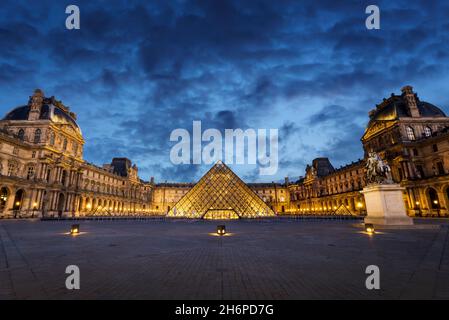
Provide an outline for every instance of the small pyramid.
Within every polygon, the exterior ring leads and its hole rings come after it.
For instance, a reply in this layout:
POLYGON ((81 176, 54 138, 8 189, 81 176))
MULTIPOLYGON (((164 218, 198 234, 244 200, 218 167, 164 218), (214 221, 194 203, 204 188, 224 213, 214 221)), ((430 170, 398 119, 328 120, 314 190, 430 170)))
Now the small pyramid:
POLYGON ((276 215, 270 207, 252 190, 227 166, 222 161, 218 161, 195 185, 190 191, 185 194, 167 214, 167 217, 198 218, 211 219, 225 219, 252 218, 271 217, 276 215))
POLYGON ((349 216, 353 215, 345 205, 341 204, 337 209, 332 212, 333 214, 343 216, 349 216))

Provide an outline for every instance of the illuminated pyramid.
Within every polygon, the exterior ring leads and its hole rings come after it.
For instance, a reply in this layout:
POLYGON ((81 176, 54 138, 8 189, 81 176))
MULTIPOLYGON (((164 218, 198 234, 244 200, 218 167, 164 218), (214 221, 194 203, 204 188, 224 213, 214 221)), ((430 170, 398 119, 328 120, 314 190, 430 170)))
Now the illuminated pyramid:
POLYGON ((216 219, 258 218, 275 216, 275 214, 256 193, 251 190, 230 168, 220 161, 219 161, 201 178, 189 192, 184 195, 168 213, 166 217, 193 218, 216 219))
POLYGON ((332 212, 332 214, 338 215, 341 216, 348 216, 355 215, 354 213, 353 215, 345 205, 341 204, 337 209, 332 212))

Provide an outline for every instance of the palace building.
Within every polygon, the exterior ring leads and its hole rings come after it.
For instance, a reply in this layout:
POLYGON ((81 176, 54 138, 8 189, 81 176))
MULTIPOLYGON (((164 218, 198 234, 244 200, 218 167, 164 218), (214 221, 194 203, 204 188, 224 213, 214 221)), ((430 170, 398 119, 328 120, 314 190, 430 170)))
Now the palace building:
MULTIPOLYGON (((52 97, 48 98, 38 88, 30 98, 28 104, 12 109, 0 122, 0 217, 62 217, 108 215, 164 215, 168 217, 189 218, 224 219, 271 217, 277 215, 325 215, 329 214, 346 215, 363 215, 365 211, 364 197, 360 192, 366 184, 365 178, 364 159, 358 160, 340 168, 334 168, 329 159, 323 157, 314 159, 306 169, 305 176, 294 182, 286 178, 284 183, 245 183, 225 164, 218 162, 196 183, 155 183, 152 177, 149 182, 139 178, 137 166, 126 158, 113 158, 110 164, 99 166, 86 162, 83 158, 84 137, 76 121, 76 114, 61 102, 52 97)), ((410 216, 449 216, 449 119, 440 108, 419 99, 410 86, 405 86, 400 95, 393 94, 369 112, 369 121, 361 141, 366 155, 370 151, 376 151, 391 167, 393 180, 404 187, 403 199, 410 216)))
POLYGON ((84 141, 81 130, 76 122, 76 114, 53 97, 46 98, 41 90, 36 90, 26 105, 18 107, 7 113, 0 123, 0 217, 72 216, 99 213, 106 214, 132 214, 148 212, 151 190, 151 185, 139 179, 137 166, 132 164, 130 160, 123 158, 113 158, 111 164, 98 167, 83 160, 83 149, 84 141))

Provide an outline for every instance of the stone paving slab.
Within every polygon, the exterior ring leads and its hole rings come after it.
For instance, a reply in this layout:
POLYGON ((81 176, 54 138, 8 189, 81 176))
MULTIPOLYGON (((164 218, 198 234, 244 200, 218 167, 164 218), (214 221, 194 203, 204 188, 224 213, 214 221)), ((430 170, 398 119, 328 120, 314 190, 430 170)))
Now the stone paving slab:
POLYGON ((385 229, 372 236, 363 233, 361 227, 352 221, 327 221, 287 220, 259 222, 253 221, 231 221, 225 223, 230 236, 220 237, 214 234, 217 222, 207 221, 80 221, 82 235, 75 237, 68 235, 70 221, 9 221, 0 221, 0 299, 386 299, 449 299, 449 223, 443 220, 417 221, 423 225, 435 225, 435 228, 398 229, 385 229), (81 290, 67 290, 65 286, 65 267, 72 264, 79 266, 81 273, 81 290), (365 286, 365 267, 372 264, 379 266, 381 273, 381 290, 367 290, 365 286))

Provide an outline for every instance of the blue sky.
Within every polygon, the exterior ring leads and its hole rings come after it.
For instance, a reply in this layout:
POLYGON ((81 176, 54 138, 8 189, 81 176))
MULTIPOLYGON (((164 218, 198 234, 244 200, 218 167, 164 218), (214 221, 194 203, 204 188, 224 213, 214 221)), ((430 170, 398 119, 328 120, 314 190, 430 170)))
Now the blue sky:
POLYGON ((288 176, 295 179, 304 174, 305 165, 317 156, 327 156, 336 167, 363 157, 360 139, 368 119, 368 111, 393 92, 398 93, 403 85, 411 84, 422 100, 433 103, 447 112, 449 108, 448 84, 449 76, 449 3, 445 1, 377 1, 381 11, 381 30, 366 30, 365 25, 365 7, 374 3, 366 1, 225 1, 221 0, 199 1, 3 1, 0 8, 0 110, 3 115, 13 107, 25 104, 34 88, 40 88, 49 96, 56 96, 77 113, 79 124, 85 137, 85 159, 100 165, 109 162, 113 156, 125 156, 137 163, 141 178, 148 180, 151 175, 158 181, 195 181, 208 167, 191 165, 172 165, 169 160, 170 132, 177 128, 191 129, 193 120, 201 120, 204 128, 280 128, 280 160, 278 173, 274 176, 259 176, 257 167, 245 165, 230 166, 246 181, 273 181, 288 176), (65 7, 70 4, 77 4, 81 11, 81 30, 65 29, 65 7))

